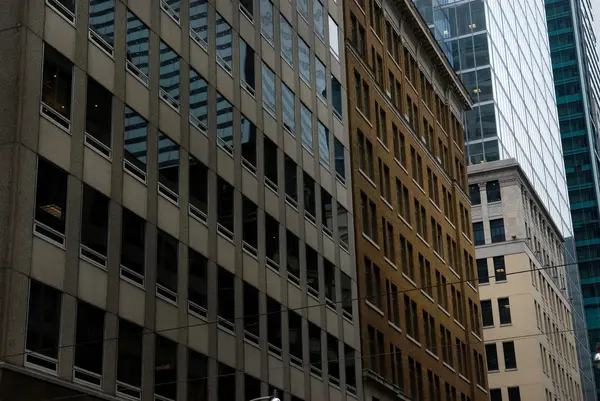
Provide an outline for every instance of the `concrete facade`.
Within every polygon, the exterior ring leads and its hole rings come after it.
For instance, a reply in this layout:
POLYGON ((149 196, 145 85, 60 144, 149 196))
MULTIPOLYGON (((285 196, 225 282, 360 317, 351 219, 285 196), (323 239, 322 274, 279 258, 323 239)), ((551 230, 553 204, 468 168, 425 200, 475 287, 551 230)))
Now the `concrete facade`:
POLYGON ((347 126, 344 53, 340 51, 343 22, 343 4, 332 0, 323 4, 318 18, 303 18, 295 1, 267 1, 233 2, 158 1, 8 0, 0 16, 0 94, 0 228, 0 399, 28 400, 84 394, 77 399, 113 399, 117 396, 146 400, 244 400, 278 391, 281 400, 362 400, 360 345, 354 247, 353 212, 347 126), (85 303, 104 316, 102 333, 94 333, 101 357, 99 372, 86 372, 78 367, 78 309, 85 303), (89 76, 110 92, 110 133, 104 146, 91 136, 85 110, 89 76), (136 275, 123 266, 123 216, 125 208, 142 220, 142 271, 136 275), (59 177, 66 177, 65 205, 39 205, 41 182, 37 179, 39 160, 45 160, 59 177), (294 135, 284 129, 283 83, 293 92, 292 115, 300 128, 301 104, 310 111, 314 146, 303 146, 299 128, 294 135), (71 68, 72 87, 53 86, 52 76, 43 77, 50 46, 71 68), (205 82, 206 132, 201 131, 191 110, 191 69, 205 82), (164 133, 178 154, 175 192, 166 188, 160 148, 164 133), (140 329, 138 364, 120 360, 121 351, 128 351, 118 334, 125 321, 140 329), (32 307, 31 282, 58 305, 38 328, 29 323, 40 311, 32 307), (125 106, 132 109, 147 131, 143 157, 124 138, 140 126, 126 128, 125 106), (147 65, 134 65, 127 46, 140 44, 127 36, 140 32, 127 24, 147 27, 147 65), (87 225, 105 227, 106 252, 99 252, 83 244, 80 234, 87 225), (242 39, 253 50, 253 89, 241 84, 240 49, 242 39), (280 25, 284 18, 291 27, 293 59, 289 64, 282 59, 280 25), (310 79, 299 78, 298 37, 308 45, 310 79), (202 283, 190 282, 190 251, 205 259, 202 283), (175 252, 162 259, 172 269, 164 274, 158 269, 162 237, 173 241, 175 252), (103 215, 102 208, 84 205, 87 187, 108 205, 105 222, 92 222, 103 215), (46 228, 36 218, 50 212, 65 224, 62 232, 46 228), (242 117, 255 126, 254 161, 247 157, 248 141, 242 117), (255 322, 249 323, 245 288, 257 290, 255 322), (205 180, 190 182, 191 156, 206 168, 205 180), (125 365, 139 368, 138 384, 118 381, 125 365), (204 188, 206 209, 198 212, 190 202, 196 186, 204 188), (316 86, 324 74, 315 73, 315 55, 325 67, 325 95, 318 97, 316 86), (224 128, 218 95, 226 99, 229 138, 216 136, 224 128), (170 372, 169 395, 157 389, 156 377, 163 370, 170 372), (277 242, 265 236, 266 215, 276 221, 277 242), (316 294, 307 293, 307 267, 316 272, 316 294), (162 58, 167 49, 177 54, 177 75, 162 58), (40 105, 45 95, 71 110, 66 117, 50 103, 40 105), (219 284, 221 275, 233 278, 227 301, 219 284), (274 73, 273 88, 264 87, 263 64, 274 73), (191 304, 190 291, 203 292, 205 305, 191 304), (267 90, 275 90, 274 110, 263 105, 267 90), (297 238, 298 251, 292 261, 286 238, 297 238), (247 226, 245 205, 255 206, 256 220, 247 226), (158 341, 166 341, 174 351, 159 357, 158 341), (234 188, 229 199, 220 199, 222 182, 234 188), (318 140, 317 121, 327 129, 327 143, 318 140), (131 157, 146 166, 142 180, 133 166, 131 157), (293 310, 300 319, 292 337, 289 320, 293 310), (324 269, 326 259, 334 267, 326 284, 324 269), (332 195, 331 203, 320 208, 322 192, 332 195), (265 156, 264 142, 273 142, 276 152, 265 156), (314 251, 315 263, 305 258, 308 246, 314 251), (290 278, 289 266, 297 267, 297 281, 290 278), (201 367, 189 365, 192 353, 201 363, 201 367), (30 340, 44 344, 34 350, 27 346, 30 340), (228 200, 234 208, 228 212, 220 210, 228 200), (291 342, 301 351, 292 359, 291 342), (163 85, 164 80, 180 85, 175 89, 163 85), (326 308, 326 290, 333 303, 326 308), (341 86, 332 90, 333 76, 341 86), (207 40, 202 42, 202 28, 206 28, 207 40), (189 17, 203 6, 206 12, 189 17), (309 201, 318 207, 308 213, 309 201), (304 177, 314 180, 310 189, 304 177), (275 174, 268 180, 265 169, 275 174), (339 110, 333 111, 339 95, 339 110), (274 243, 277 250, 265 251, 274 243), (197 30, 199 20, 207 22, 197 30))
POLYGON ((472 166, 468 167, 483 323, 486 347, 490 395, 492 400, 583 400, 572 314, 572 306, 567 287, 568 276, 563 254, 563 239, 559 229, 553 222, 516 160, 509 159, 472 166))

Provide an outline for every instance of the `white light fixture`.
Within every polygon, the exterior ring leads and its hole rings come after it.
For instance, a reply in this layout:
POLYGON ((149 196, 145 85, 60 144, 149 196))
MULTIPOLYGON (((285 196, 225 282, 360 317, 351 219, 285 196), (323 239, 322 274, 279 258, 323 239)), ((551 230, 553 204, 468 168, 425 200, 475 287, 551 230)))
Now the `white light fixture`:
POLYGON ((596 369, 600 369, 600 343, 596 345, 596 352, 593 357, 593 365, 596 369))

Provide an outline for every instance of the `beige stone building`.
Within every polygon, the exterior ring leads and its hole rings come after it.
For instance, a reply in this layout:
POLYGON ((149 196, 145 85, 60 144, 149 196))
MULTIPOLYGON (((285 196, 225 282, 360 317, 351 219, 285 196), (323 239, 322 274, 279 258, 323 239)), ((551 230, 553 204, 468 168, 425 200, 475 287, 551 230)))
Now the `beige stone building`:
POLYGON ((483 331, 487 360, 490 401, 507 400, 511 401, 528 400, 544 401, 581 400, 582 394, 569 297, 566 288, 567 282, 563 252, 563 238, 515 159, 468 166, 473 224, 473 234, 476 250, 483 331))

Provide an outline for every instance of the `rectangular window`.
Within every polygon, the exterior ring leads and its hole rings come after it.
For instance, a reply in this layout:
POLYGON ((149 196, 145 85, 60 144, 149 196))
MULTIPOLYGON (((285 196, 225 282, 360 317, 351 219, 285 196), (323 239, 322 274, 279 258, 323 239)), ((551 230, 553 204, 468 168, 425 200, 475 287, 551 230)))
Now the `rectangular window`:
POLYGON ((159 194, 163 195, 168 199, 178 205, 179 197, 179 163, 180 151, 179 146, 166 135, 159 131, 158 134, 158 190, 159 194))
POLYGON ((112 127, 112 93, 96 81, 88 76, 87 81, 87 88, 85 134, 85 143, 92 148, 107 158, 111 159, 112 127))
POLYGON ((488 371, 498 371, 499 369, 497 350, 496 343, 492 343, 488 344, 485 344, 486 355, 487 363, 487 367, 488 371))
MULTIPOLYGON (((310 50, 308 46, 304 40, 299 37, 298 40, 298 52, 300 73, 300 77, 310 86, 311 79, 310 58, 310 50)), ((269 0, 262 0, 267 1, 269 0)))
POLYGON ((104 268, 106 264, 108 240, 109 221, 109 198, 86 184, 83 184, 83 193, 81 229, 80 256, 88 261, 104 268))
POLYGON ((278 221, 266 213, 265 216, 265 236, 268 240, 266 241, 265 248, 266 264, 273 269, 278 271, 280 263, 280 251, 279 247, 280 239, 280 226, 278 221))
POLYGON ((485 258, 483 259, 478 259, 476 260, 478 279, 479 277, 479 284, 485 284, 489 283, 489 276, 487 259, 485 258))
POLYGON ((322 40, 325 38, 325 27, 324 8, 322 4, 318 1, 313 1, 313 12, 314 30, 317 36, 322 40))
POLYGON ((290 349, 290 358, 291 362, 301 368, 303 367, 303 350, 302 341, 303 337, 302 332, 302 317, 298 314, 292 311, 288 311, 288 318, 290 349))
POLYGON ((310 175, 303 171, 304 200, 305 216, 311 221, 316 224, 316 199, 315 182, 310 175))
POLYGON ((296 284, 300 285, 300 277, 299 254, 299 241, 298 237, 288 230, 286 230, 286 247, 288 279, 296 284))
POLYGON ((324 232, 331 237, 333 232, 333 204, 332 197, 325 189, 321 188, 321 204, 322 224, 324 232))
POLYGON ((493 262, 496 282, 502 281, 506 281, 507 274, 506 273, 504 256, 498 256, 493 258, 493 262))
POLYGON ((353 308, 352 285, 352 281, 350 277, 345 273, 341 271, 341 279, 340 284, 341 290, 342 302, 343 316, 347 318, 352 321, 353 319, 353 308))
POLYGON ((105 52, 112 57, 114 49, 115 5, 114 0, 89 0, 89 22, 90 36, 94 43, 98 46, 105 52))
POLYGON ((280 303, 267 295, 267 330, 268 350, 280 357, 282 353, 282 332, 281 309, 280 303))
POLYGON ((336 60, 339 60, 339 37, 338 26, 329 14, 328 22, 329 34, 329 41, 330 51, 336 60))
POLYGON ((500 321, 500 324, 504 325, 506 324, 510 324, 512 323, 509 298, 498 298, 498 305, 500 321))
POLYGON ((208 169, 205 165, 190 154, 189 159, 189 178, 188 182, 189 194, 189 204, 190 214, 204 222, 206 222, 208 217, 208 208, 207 204, 208 200, 208 169))
POLYGON ((159 81, 160 91, 160 97, 168 104, 176 110, 179 110, 180 86, 180 59, 176 52, 171 49, 167 44, 162 41, 160 43, 160 77, 159 81))
POLYGON ((155 398, 158 396, 165 400, 177 400, 177 353, 178 344, 177 343, 159 335, 155 335, 154 382, 154 390, 155 398))
POLYGON ((501 201, 501 194, 500 185, 498 180, 493 180, 495 181, 490 181, 486 183, 486 189, 487 201, 488 203, 501 201))
POLYGON ((227 98, 217 91, 216 96, 217 122, 217 144, 224 150, 232 156, 234 151, 233 144, 233 106, 227 99, 227 98))
POLYGON ((505 369, 516 369, 517 367, 516 354, 513 340, 508 342, 503 342, 502 344, 504 357, 505 369))
POLYGON ((217 286, 218 290, 217 311, 217 318, 219 327, 231 332, 235 332, 235 276, 230 272, 221 266, 217 266, 217 286))
POLYGON ((343 114, 342 103, 342 88, 341 84, 333 74, 331 74, 332 98, 334 116, 341 120, 343 114))
POLYGON ((26 341, 25 347, 27 352, 25 356, 26 364, 31 364, 57 373, 58 363, 62 294, 58 290, 34 280, 30 280, 29 303, 28 307, 26 341))
POLYGON ((277 145, 265 135, 263 138, 263 150, 264 154, 263 163, 264 167, 265 183, 272 189, 277 193, 278 183, 278 154, 277 145))
POLYGON ((303 146, 311 153, 313 152, 313 130, 312 113, 301 101, 300 106, 300 115, 301 119, 300 124, 301 124, 302 142, 303 146))
POLYGON ((275 115, 276 113, 276 80, 274 72, 263 62, 262 65, 262 84, 263 106, 270 114, 275 115))
POLYGON ((222 178, 218 176, 217 187, 217 228, 219 233, 220 233, 230 240, 234 240, 234 188, 226 181, 222 178))
POLYGON ((289 66, 293 68, 294 60, 293 43, 293 39, 294 35, 292 27, 284 17, 280 14, 280 33, 281 51, 281 55, 283 59, 287 62, 289 66))
POLYGON ((178 24, 180 24, 180 0, 161 0, 161 8, 178 24))
POLYGON ((208 263, 206 257, 190 248, 188 248, 188 270, 188 310, 193 313, 205 318, 208 316, 208 263))
POLYGON ((147 166, 147 160, 148 122, 132 109, 125 105, 124 143, 124 169, 143 182, 146 182, 147 166))
POLYGON ((285 189, 286 199, 293 207, 298 208, 298 199, 297 176, 297 165, 289 156, 285 155, 285 170, 284 168, 285 176, 285 189))
MULTIPOLYGON (((519 387, 509 387, 507 388, 508 394, 508 401, 521 401, 520 391, 519 387)), ((564 371, 563 374, 564 376, 564 371)))
POLYGON ((254 174, 256 174, 257 168, 257 148, 256 144, 257 138, 257 127, 247 118, 243 115, 241 115, 241 142, 242 164, 254 174))
POLYGON ((481 304, 482 316, 483 327, 493 327, 494 325, 493 313, 492 304, 491 300, 481 300, 481 304))
POLYGON ((145 241, 146 221, 128 209, 123 208, 122 213, 121 256, 121 277, 143 286, 144 286, 145 262, 145 241))
POLYGON ((143 328, 124 319, 119 319, 118 340, 117 371, 117 384, 116 389, 117 395, 121 395, 126 397, 134 397, 141 400, 142 370, 142 356, 143 328))
MULTIPOLYGON (((284 129, 286 129, 291 135, 295 135, 296 130, 295 121, 295 95, 288 86, 282 83, 281 87, 282 89, 282 105, 283 123, 284 129)), ((311 135, 312 133, 312 121, 310 117, 309 122, 311 126, 311 135)))
POLYGON ((104 347, 104 327, 105 311, 92 305, 82 301, 78 301, 77 310, 76 335, 75 343, 78 344, 75 348, 74 373, 73 371, 74 379, 82 380, 97 386, 101 386, 102 382, 103 353, 104 347))
POLYGON ((41 113, 65 130, 70 131, 73 67, 71 62, 56 50, 45 43, 44 50, 44 58, 41 113))
POLYGON ((206 134, 208 127, 208 86, 207 81, 202 78, 197 72, 190 68, 189 84, 190 88, 189 104, 190 110, 190 122, 197 128, 206 134))
POLYGON ((477 205, 481 204, 481 198, 480 193, 479 184, 473 184, 469 185, 469 191, 471 203, 473 205, 477 205))
POLYGON ((325 167, 329 168, 330 164, 330 153, 329 136, 329 132, 328 128, 323 125, 319 120, 318 122, 318 133, 319 151, 319 155, 320 161, 325 167))
MULTIPOLYGON (((355 350, 351 347, 345 344, 344 345, 344 361, 346 376, 346 387, 348 392, 352 394, 356 395, 356 388, 357 384, 356 373, 356 361, 355 363, 356 354, 355 350)), ((295 401, 300 401, 296 399, 295 401)))
POLYGON ((240 3, 240 11, 251 21, 249 22, 253 22, 254 10, 254 0, 241 0, 240 3))
POLYGON ((242 198, 243 238, 243 247, 245 251, 257 257, 258 257, 258 223, 257 221, 258 209, 256 204, 242 194, 242 198))
POLYGON ((337 203, 337 223, 338 235, 341 247, 347 251, 349 250, 348 231, 348 213, 346 209, 339 203, 337 203))
POLYGON ((345 184, 346 180, 345 152, 344 145, 334 136, 334 150, 335 164, 336 176, 341 182, 345 184))
POLYGON ((178 269, 178 250, 179 242, 173 237, 159 229, 157 235, 157 279, 156 294, 166 300, 173 303, 177 304, 177 287, 178 283, 177 279, 178 269))
POLYGON ((232 73, 233 49, 233 44, 232 29, 230 25, 223 16, 221 16, 217 11, 216 16, 216 58, 217 62, 224 70, 230 74, 232 73))
POLYGON ((274 44, 274 24, 273 5, 270 0, 260 0, 261 27, 261 32, 264 38, 272 45, 274 44))
POLYGON ((476 246, 479 245, 484 245, 485 243, 485 238, 483 222, 474 222, 472 223, 473 227, 474 242, 476 246))
POLYGON ((208 0, 190 0, 189 4, 190 24, 190 35, 203 49, 208 50, 208 0))
POLYGON ((499 219, 494 219, 489 221, 490 225, 490 231, 491 235, 492 243, 502 242, 506 240, 505 234, 504 223, 503 219, 499 219))
POLYGON ((309 14, 309 0, 298 0, 296 3, 298 12, 305 20, 308 24, 309 14))
POLYGON ((334 264, 325 258, 324 259, 324 284, 326 303, 335 310, 336 307, 336 269, 334 264))
POLYGON ((36 189, 35 233, 62 246, 65 244, 67 205, 68 175, 69 174, 42 158, 38 158, 36 189))
POLYGON ((321 364, 322 359, 321 340, 321 329, 316 325, 310 322, 308 323, 309 345, 309 353, 310 371, 320 377, 322 375, 321 364))
POLYGON ((326 69, 322 62, 317 58, 315 56, 315 70, 316 90, 318 98, 326 104, 327 94, 327 78, 326 69))
POLYGON ((148 27, 138 18, 128 10, 127 13, 126 55, 127 59, 127 69, 144 84, 148 86, 149 66, 149 50, 150 36, 148 27))
POLYGON ((255 52, 244 40, 240 39, 240 82, 242 87, 247 90, 250 95, 254 97, 256 88, 255 83, 256 78, 255 75, 255 52))
POLYGON ((319 297, 319 282, 318 259, 318 253, 308 245, 305 245, 306 266, 307 270, 307 285, 309 294, 315 297, 319 297))

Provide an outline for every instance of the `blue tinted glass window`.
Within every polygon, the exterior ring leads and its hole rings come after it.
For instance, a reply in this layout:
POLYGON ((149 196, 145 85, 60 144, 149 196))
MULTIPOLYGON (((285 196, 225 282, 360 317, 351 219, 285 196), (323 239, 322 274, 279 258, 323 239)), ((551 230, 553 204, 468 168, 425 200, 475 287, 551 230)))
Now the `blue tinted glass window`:
POLYGON ((303 18, 307 21, 308 21, 309 9, 309 0, 297 0, 296 2, 297 6, 297 10, 303 18))
POLYGON ((324 8, 319 1, 315 1, 313 4, 314 26, 314 30, 316 34, 319 38, 324 39, 325 35, 325 27, 324 8))
POLYGON ((345 170, 345 153, 343 144, 336 138, 334 136, 334 143, 335 163, 335 167, 337 175, 344 181, 346 177, 345 170))
POLYGON ((148 122, 132 109, 125 105, 124 139, 124 147, 125 153, 124 157, 125 161, 129 163, 138 169, 144 174, 146 173, 147 155, 147 144, 148 122))
POLYGON ((244 41, 240 38, 240 79, 243 85, 254 95, 255 87, 255 62, 254 57, 255 53, 253 49, 244 41))
POLYGON ((260 3, 261 25, 261 29, 262 33, 267 40, 273 45, 274 39, 274 31, 273 4, 268 0, 261 0, 260 3))
POLYGON ((315 69, 316 85, 317 95, 324 99, 327 99, 327 82, 326 78, 327 76, 325 67, 321 61, 317 58, 315 58, 315 69))
POLYGON ((282 84, 282 98, 283 118, 283 122, 284 126, 287 130, 293 134, 295 133, 295 96, 293 92, 284 84, 282 84))
POLYGON ((99 39, 100 43, 96 42, 104 49, 111 53, 114 46, 114 29, 115 5, 114 0, 90 0, 89 7, 89 25, 94 35, 95 39, 99 39))
POLYGON ((280 16, 280 30, 281 52, 282 58, 288 62, 292 67, 294 62, 293 43, 293 31, 291 26, 283 16, 280 16))
POLYGON ((148 82, 149 66, 149 30, 147 26, 132 13, 128 11, 127 22, 127 28, 126 47, 128 64, 134 66, 133 72, 146 83, 148 82))
POLYGON ((233 106, 224 96, 217 92, 217 137, 218 143, 230 152, 233 152, 233 106))
POLYGON ((190 114, 192 123, 198 128, 206 131, 208 126, 208 86, 206 81, 192 69, 190 69, 190 95, 189 99, 190 103, 190 114))
POLYGON ((310 84, 311 79, 310 64, 310 50, 307 44, 300 38, 298 38, 298 50, 299 56, 300 76, 310 84))
POLYGON ((179 108, 180 86, 180 57, 167 45, 161 41, 160 46, 160 81, 161 97, 168 103, 177 109, 179 108))
POLYGON ((321 161, 324 165, 329 166, 330 164, 330 154, 329 135, 329 131, 319 120, 318 125, 318 134, 319 152, 319 156, 321 161))
POLYGON ((189 8, 190 14, 190 36, 205 49, 208 47, 208 4, 207 0, 190 0, 189 8))
POLYGON ((276 88, 275 75, 273 71, 263 63, 262 66, 262 84, 263 104, 269 112, 276 113, 276 88))
POLYGON ((232 31, 231 27, 223 17, 218 13, 216 13, 216 53, 217 61, 227 72, 232 73, 232 31))
POLYGON ((178 23, 180 22, 180 0, 161 0, 161 5, 165 12, 170 16, 178 23))
POLYGON ((246 118, 242 115, 241 120, 241 146, 242 158, 254 168, 256 168, 257 164, 256 149, 256 144, 257 128, 250 120, 246 118))
POLYGON ((312 153, 313 147, 313 135, 312 114, 310 110, 303 104, 301 102, 301 122, 302 142, 312 153))
POLYGON ((340 82, 331 74, 332 96, 333 110, 335 115, 339 118, 343 117, 342 116, 342 91, 340 82))
POLYGON ((166 135, 160 132, 159 131, 158 140, 158 179, 160 184, 161 184, 176 194, 178 194, 179 172, 179 160, 180 154, 179 145, 173 141, 166 135))

